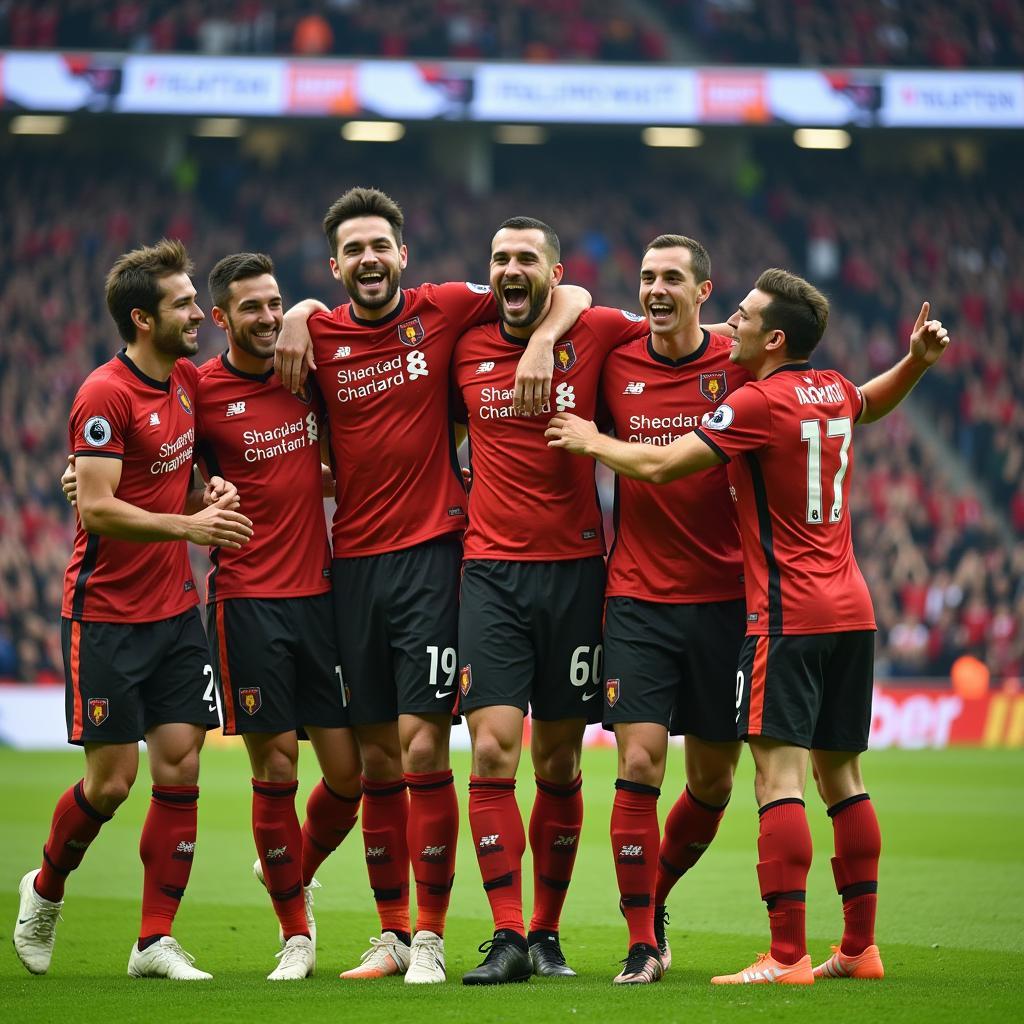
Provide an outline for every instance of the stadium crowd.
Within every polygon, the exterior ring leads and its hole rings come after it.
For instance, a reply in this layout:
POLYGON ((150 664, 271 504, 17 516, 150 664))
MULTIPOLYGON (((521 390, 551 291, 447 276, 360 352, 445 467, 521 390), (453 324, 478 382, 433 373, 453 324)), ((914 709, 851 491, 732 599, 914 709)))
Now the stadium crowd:
POLYGON ((1017 67, 1024 47, 1024 5, 1018 0, 995 0, 986 4, 957 0, 939 6, 923 0, 857 0, 839 5, 816 0, 676 0, 657 5, 607 5, 594 0, 520 0, 496 6, 477 0, 401 0, 383 5, 364 0, 282 0, 214 0, 167 5, 147 0, 67 0, 44 2, 10 0, 0 4, 0 45, 22 48, 102 48, 160 52, 338 54, 384 57, 430 57, 553 60, 654 61, 669 59, 673 31, 689 54, 710 63, 941 67, 1017 67))
MULTIPOLYGON (((712 255, 714 290, 704 321, 725 320, 763 267, 789 266, 822 285, 834 300, 834 314, 819 357, 861 381, 888 365, 903 347, 920 300, 927 297, 954 335, 954 349, 920 389, 915 406, 933 428, 928 439, 903 411, 858 435, 853 511, 858 556, 876 603, 880 675, 942 676, 961 652, 981 656, 996 679, 1024 672, 1024 489, 1020 467, 1024 457, 1024 352, 1024 201, 1007 182, 991 181, 968 192, 949 174, 922 182, 880 181, 870 198, 856 199, 840 172, 810 191, 798 180, 769 177, 746 198, 717 181, 699 179, 679 198, 664 167, 644 172, 627 196, 614 166, 594 171, 590 188, 553 184, 541 195, 511 178, 482 200, 431 182, 394 160, 385 172, 370 164, 347 167, 345 181, 371 180, 401 199, 411 260, 405 281, 484 279, 490 229, 511 213, 526 212, 550 221, 561 233, 567 280, 589 287, 597 303, 635 308, 638 258, 646 241, 664 230, 682 230, 705 241, 712 255), (620 202, 605 202, 614 183, 620 202), (674 195, 667 216, 664 195, 674 195)), ((310 165, 301 177, 255 167, 240 181, 232 160, 210 159, 158 181, 123 160, 80 166, 24 156, 4 179, 3 207, 13 213, 0 223, 0 304, 6 329, 0 364, 0 678, 30 681, 62 678, 58 623, 62 578, 72 537, 72 520, 57 483, 64 465, 68 407, 81 380, 118 347, 102 298, 102 277, 119 252, 163 235, 182 238, 195 259, 202 306, 209 312, 204 276, 220 255, 245 248, 273 254, 287 301, 311 295, 338 302, 337 284, 330 278, 319 219, 340 188, 337 172, 310 165)), ((215 354, 224 336, 206 320, 200 359, 215 354)))

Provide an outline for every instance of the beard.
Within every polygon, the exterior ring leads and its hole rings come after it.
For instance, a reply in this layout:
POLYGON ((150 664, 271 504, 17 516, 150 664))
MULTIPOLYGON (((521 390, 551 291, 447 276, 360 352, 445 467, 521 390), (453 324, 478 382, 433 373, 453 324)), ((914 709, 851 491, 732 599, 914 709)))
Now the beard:
POLYGON ((400 282, 400 271, 386 267, 381 270, 384 275, 384 288, 380 295, 372 297, 364 297, 361 293, 361 287, 356 275, 343 274, 342 282, 350 299, 358 305, 370 310, 380 309, 388 305, 393 299, 399 288, 400 282))
MULTIPOLYGON (((514 313, 510 312, 506 304, 504 296, 500 290, 495 293, 497 298, 502 320, 509 326, 520 328, 535 324, 542 314, 551 292, 550 286, 542 286, 534 293, 529 295, 529 303, 521 310, 514 313)), ((531 287, 526 284, 527 290, 531 287)))
POLYGON ((274 356, 276 342, 280 332, 280 325, 275 324, 275 336, 267 341, 253 337, 253 327, 241 328, 235 324, 230 315, 225 314, 232 340, 246 353, 260 359, 266 360, 274 356))
POLYGON ((173 325, 157 319, 153 339, 154 347, 162 354, 176 358, 191 356, 195 355, 199 350, 198 334, 195 339, 185 336, 184 331, 195 325, 173 325))

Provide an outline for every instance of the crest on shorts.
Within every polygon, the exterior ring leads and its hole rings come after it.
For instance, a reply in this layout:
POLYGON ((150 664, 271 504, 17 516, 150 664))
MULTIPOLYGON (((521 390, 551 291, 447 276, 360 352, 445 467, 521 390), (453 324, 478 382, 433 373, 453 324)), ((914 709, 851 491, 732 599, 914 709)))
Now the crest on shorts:
POLYGON ((397 330, 399 339, 406 345, 411 347, 417 345, 422 341, 425 332, 419 317, 418 316, 398 324, 397 330))
POLYGON ((255 715, 260 709, 262 705, 261 691, 259 687, 240 688, 238 692, 240 706, 245 712, 251 716, 255 715))
POLYGON ((620 695, 620 688, 621 684, 619 678, 611 678, 606 680, 605 687, 605 692, 606 702, 609 707, 614 707, 618 700, 620 695))
POLYGON ((189 415, 193 415, 193 409, 191 399, 183 387, 179 385, 176 390, 176 396, 179 404, 184 411, 189 415))
POLYGON ((109 716, 109 700, 106 698, 93 698, 88 700, 88 713, 91 723, 95 726, 100 726, 106 721, 109 716))
POLYGON ((472 677, 471 664, 468 664, 460 669, 459 678, 459 687, 463 696, 468 695, 472 685, 472 677))
POLYGON ((727 380, 725 371, 700 372, 699 385, 702 396, 712 402, 718 402, 727 393, 727 380))
POLYGON ((553 348, 554 367, 562 372, 566 372, 574 366, 576 362, 576 354, 571 340, 565 340, 555 344, 553 348))

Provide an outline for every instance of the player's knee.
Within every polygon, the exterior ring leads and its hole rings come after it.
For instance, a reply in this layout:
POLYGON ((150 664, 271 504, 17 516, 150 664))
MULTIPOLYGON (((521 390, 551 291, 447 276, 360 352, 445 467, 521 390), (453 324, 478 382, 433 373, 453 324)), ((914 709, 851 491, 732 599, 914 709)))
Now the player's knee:
POLYGON ((580 771, 580 759, 579 750, 572 744, 565 744, 540 750, 535 748, 533 752, 534 767, 538 776, 553 783, 568 784, 576 778, 580 771))
POLYGON ((127 799, 135 779, 135 772, 96 780, 87 780, 85 788, 85 796, 89 803, 102 814, 109 816, 127 799))
POLYGON ((734 769, 732 765, 710 765, 706 766, 697 766, 690 771, 687 780, 687 784, 694 795, 703 802, 715 806, 722 806, 727 803, 731 796, 734 784, 734 769))
POLYGON ((656 787, 660 787, 664 774, 664 759, 654 755, 652 751, 641 745, 627 745, 620 753, 620 776, 628 781, 656 787))
POLYGON ((401 777, 403 773, 402 761, 400 753, 378 744, 360 744, 360 755, 363 773, 368 779, 376 781, 397 779, 401 777))
POLYGON ((297 752, 294 757, 292 752, 278 748, 271 748, 262 752, 259 757, 255 759, 254 770, 255 777, 262 781, 279 783, 292 781, 296 778, 297 764, 297 752))
POLYGON ((473 746, 473 761, 474 773, 481 776, 505 778, 514 776, 517 765, 517 750, 515 744, 493 732, 481 730, 475 736, 473 746))
POLYGON ((406 771, 412 773, 423 773, 440 771, 448 767, 448 754, 447 745, 440 740, 435 729, 426 727, 417 731, 410 739, 403 753, 403 764, 406 771))

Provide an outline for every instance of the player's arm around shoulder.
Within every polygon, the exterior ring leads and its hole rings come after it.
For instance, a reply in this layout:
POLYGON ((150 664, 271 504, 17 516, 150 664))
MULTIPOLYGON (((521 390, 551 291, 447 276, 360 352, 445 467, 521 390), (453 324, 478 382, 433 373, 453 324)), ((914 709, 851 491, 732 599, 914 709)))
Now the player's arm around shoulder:
POLYGON ((282 328, 275 347, 274 368, 284 387, 294 394, 298 393, 304 384, 309 371, 316 369, 311 336, 307 322, 310 316, 317 312, 330 313, 329 308, 317 299, 305 299, 295 304, 285 313, 282 328))
POLYGON ((244 515, 232 509, 238 500, 236 491, 228 484, 222 494, 201 510, 191 515, 151 512, 117 498, 116 491, 120 481, 122 465, 120 460, 96 456, 78 455, 74 466, 77 488, 78 513, 84 530, 89 533, 121 540, 144 542, 188 540, 195 544, 239 548, 252 537, 252 524, 244 515))
POLYGON ((858 424, 872 423, 886 416, 903 401, 928 369, 942 357, 951 340, 947 330, 939 319, 929 319, 930 305, 926 300, 922 305, 910 337, 909 352, 891 368, 861 386, 860 391, 863 403, 861 414, 857 420, 858 424))
POLYGON ((592 295, 585 289, 579 286, 559 284, 552 292, 551 307, 534 331, 516 369, 514 407, 524 415, 538 415, 549 401, 554 364, 553 353, 554 346, 564 334, 572 328, 581 314, 592 305, 592 295))
POLYGON ((574 454, 591 456, 621 475, 657 484, 663 484, 721 463, 722 456, 695 433, 685 434, 666 447, 635 442, 626 442, 602 433, 592 421, 586 421, 572 414, 560 413, 552 418, 545 435, 550 447, 562 448, 574 454))

